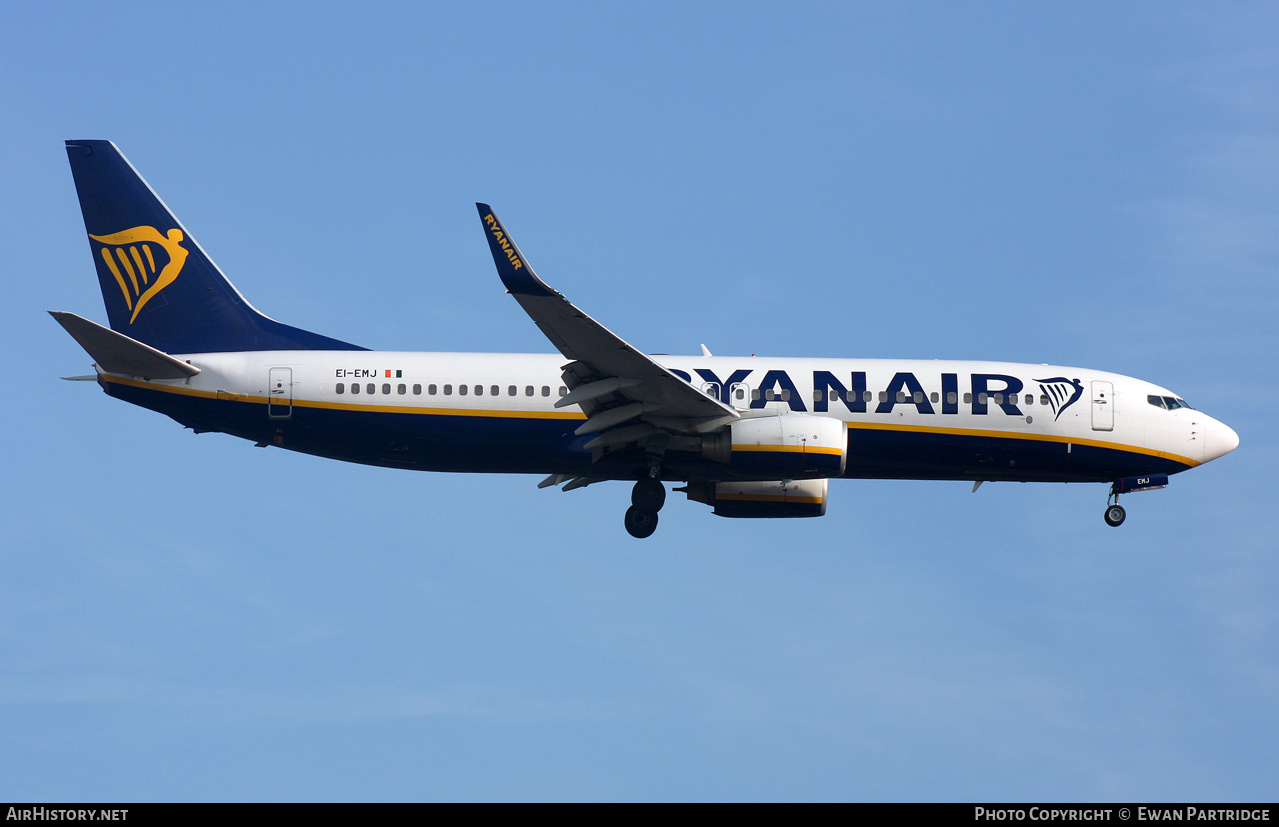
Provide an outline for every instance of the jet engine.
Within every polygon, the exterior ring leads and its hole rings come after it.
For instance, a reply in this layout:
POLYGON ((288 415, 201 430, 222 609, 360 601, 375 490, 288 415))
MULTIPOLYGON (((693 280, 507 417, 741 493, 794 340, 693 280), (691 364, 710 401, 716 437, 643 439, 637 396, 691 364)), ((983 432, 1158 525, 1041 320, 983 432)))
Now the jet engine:
POLYGON ((729 465, 736 475, 790 479, 811 479, 837 477, 843 474, 847 456, 847 425, 840 419, 799 414, 746 418, 732 422, 728 428, 716 434, 702 437, 701 454, 705 458, 729 465))
POLYGON ((828 479, 742 482, 690 482, 684 490, 689 499, 711 505, 716 515, 733 518, 762 518, 817 517, 825 515, 828 490, 828 479))

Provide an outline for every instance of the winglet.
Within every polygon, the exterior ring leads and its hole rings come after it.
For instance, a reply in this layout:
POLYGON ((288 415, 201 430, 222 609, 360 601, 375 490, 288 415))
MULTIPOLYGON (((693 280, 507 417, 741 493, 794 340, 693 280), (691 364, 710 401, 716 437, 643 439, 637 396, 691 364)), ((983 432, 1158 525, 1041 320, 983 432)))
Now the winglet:
POLYGON ((499 276, 509 292, 519 295, 556 296, 560 295, 538 278, 489 205, 477 202, 476 206, 480 215, 499 276))

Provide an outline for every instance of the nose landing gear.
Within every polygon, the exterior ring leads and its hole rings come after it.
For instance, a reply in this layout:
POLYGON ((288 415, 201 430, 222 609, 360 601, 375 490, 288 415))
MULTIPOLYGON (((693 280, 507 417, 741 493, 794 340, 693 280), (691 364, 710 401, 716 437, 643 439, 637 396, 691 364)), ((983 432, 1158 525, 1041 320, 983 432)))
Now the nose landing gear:
POLYGON ((1126 510, 1118 503, 1119 493, 1119 486, 1116 484, 1112 484, 1106 507, 1104 514, 1104 519, 1107 525, 1113 527, 1117 527, 1123 523, 1126 517, 1126 510))

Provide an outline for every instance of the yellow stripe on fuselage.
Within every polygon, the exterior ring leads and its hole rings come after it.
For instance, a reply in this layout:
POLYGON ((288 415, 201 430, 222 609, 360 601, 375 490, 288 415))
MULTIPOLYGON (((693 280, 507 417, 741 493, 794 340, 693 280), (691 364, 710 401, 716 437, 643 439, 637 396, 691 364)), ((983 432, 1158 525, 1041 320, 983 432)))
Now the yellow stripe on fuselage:
MULTIPOLYGON (((1141 454, 1169 460, 1193 467, 1202 463, 1188 457, 1145 447, 1070 436, 916 425, 845 421, 850 429, 895 431, 907 433, 926 433, 995 439, 1011 439, 1081 445, 1141 454)), ((291 403, 294 407, 349 411, 426 415, 561 420, 585 420, 586 416, 580 412, 443 408, 393 405, 367 405, 294 399, 291 403)), ((230 392, 207 391, 184 386, 164 385, 113 375, 99 374, 108 382, 163 392, 203 398, 227 400, 230 392)), ((839 448, 827 447, 735 445, 733 451, 811 452, 835 455, 840 453, 839 448)), ((234 394, 234 401, 282 406, 284 401, 263 396, 234 394)))

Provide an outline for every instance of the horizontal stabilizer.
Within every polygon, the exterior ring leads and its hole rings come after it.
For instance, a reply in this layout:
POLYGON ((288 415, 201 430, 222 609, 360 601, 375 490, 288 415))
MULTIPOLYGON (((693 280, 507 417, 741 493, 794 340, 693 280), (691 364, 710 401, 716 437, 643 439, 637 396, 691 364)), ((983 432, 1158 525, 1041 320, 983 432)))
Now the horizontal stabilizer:
POLYGON ((177 379, 194 376, 200 372, 198 368, 138 341, 69 312, 48 311, 93 359, 101 370, 111 373, 143 377, 147 379, 177 379))

